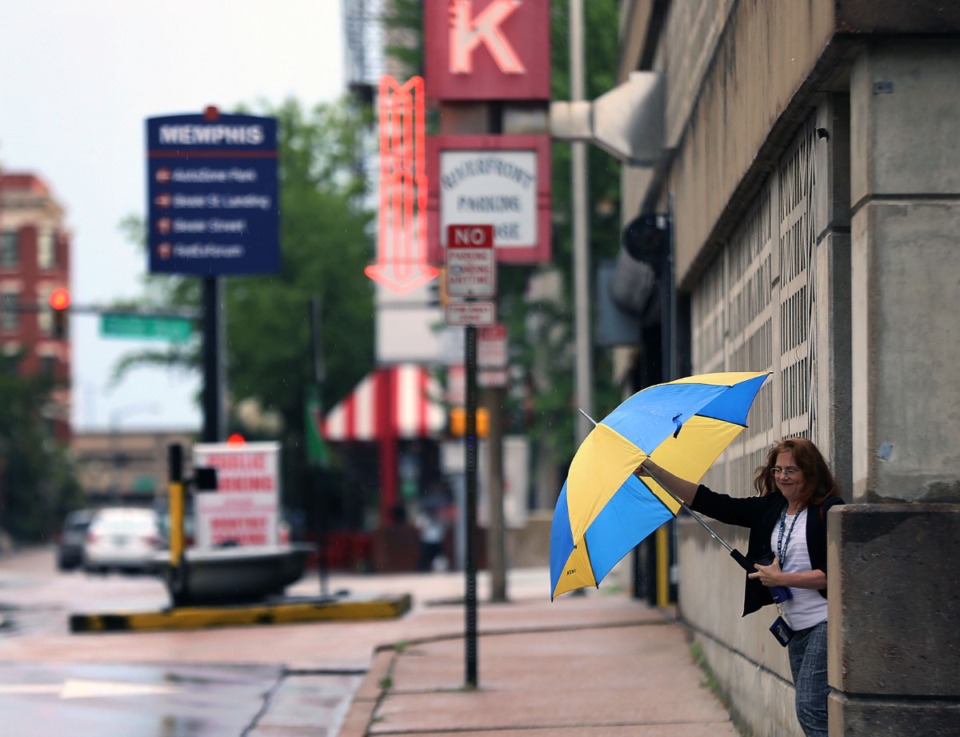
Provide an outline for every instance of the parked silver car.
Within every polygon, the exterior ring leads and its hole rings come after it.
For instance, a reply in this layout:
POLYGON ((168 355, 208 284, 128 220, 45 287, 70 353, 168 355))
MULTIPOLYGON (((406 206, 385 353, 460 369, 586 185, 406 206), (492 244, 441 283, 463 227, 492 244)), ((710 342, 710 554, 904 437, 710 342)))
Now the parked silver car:
POLYGON ((141 572, 152 572, 154 568, 154 555, 164 544, 158 516, 152 509, 138 508, 106 508, 97 512, 87 531, 83 551, 83 569, 88 572, 104 572, 110 570, 141 572))

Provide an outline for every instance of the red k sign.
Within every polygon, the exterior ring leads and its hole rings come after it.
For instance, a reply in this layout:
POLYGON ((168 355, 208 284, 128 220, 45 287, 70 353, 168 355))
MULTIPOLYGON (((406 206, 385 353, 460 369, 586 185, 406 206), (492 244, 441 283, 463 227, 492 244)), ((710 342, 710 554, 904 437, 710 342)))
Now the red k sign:
POLYGON ((493 99, 549 100, 550 96, 550 33, 549 0, 424 0, 424 17, 426 88, 428 96, 434 101, 493 99))

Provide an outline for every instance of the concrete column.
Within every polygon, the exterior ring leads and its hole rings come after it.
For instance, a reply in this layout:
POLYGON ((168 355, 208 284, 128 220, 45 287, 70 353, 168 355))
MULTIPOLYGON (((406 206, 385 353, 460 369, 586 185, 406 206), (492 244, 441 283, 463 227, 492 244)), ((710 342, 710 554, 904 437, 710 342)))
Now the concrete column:
POLYGON ((852 315, 854 498, 859 501, 960 501, 960 393, 957 382, 960 371, 960 201, 960 47, 954 41, 894 41, 871 45, 854 66, 851 83, 852 315))
POLYGON ((960 150, 956 125, 960 119, 960 46, 947 39, 888 40, 866 44, 851 73, 851 201, 852 467, 854 504, 832 513, 829 534, 831 652, 829 660, 831 735, 877 737, 910 734, 953 735, 960 723, 960 688, 955 675, 960 671, 960 593, 955 591, 960 537, 960 339, 960 150))

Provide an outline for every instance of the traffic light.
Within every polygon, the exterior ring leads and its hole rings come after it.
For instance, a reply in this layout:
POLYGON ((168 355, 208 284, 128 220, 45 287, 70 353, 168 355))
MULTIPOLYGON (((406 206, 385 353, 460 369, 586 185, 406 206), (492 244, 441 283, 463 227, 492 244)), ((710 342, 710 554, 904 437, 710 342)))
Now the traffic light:
POLYGON ((442 265, 439 269, 438 277, 427 285, 428 293, 428 305, 434 307, 445 307, 448 301, 446 289, 446 267, 442 265))
MULTIPOLYGON (((462 407, 452 407, 449 412, 449 422, 448 426, 449 434, 454 437, 463 437, 466 433, 466 410, 462 407)), ((477 436, 482 438, 487 436, 489 429, 489 414, 486 408, 478 407, 476 410, 476 430, 477 436)))
POLYGON ((48 300, 52 313, 52 322, 51 333, 54 338, 61 341, 67 337, 67 312, 71 302, 71 295, 67 288, 61 287, 53 290, 50 294, 48 300))

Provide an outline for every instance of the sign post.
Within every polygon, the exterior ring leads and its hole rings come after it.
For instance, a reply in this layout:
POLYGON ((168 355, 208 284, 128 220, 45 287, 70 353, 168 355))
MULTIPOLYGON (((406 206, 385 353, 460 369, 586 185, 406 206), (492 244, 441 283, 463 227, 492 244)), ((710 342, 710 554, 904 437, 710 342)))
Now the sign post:
POLYGON ((478 448, 476 417, 477 401, 476 364, 477 330, 476 326, 468 325, 465 329, 466 411, 466 426, 464 439, 466 480, 465 501, 465 577, 465 637, 466 683, 474 687, 478 685, 477 640, 477 592, 476 587, 477 565, 477 470, 478 448))
POLYGON ((457 298, 495 297, 496 293, 496 261, 494 247, 494 229, 492 225, 452 225, 448 227, 445 276, 447 296, 453 300, 446 307, 447 324, 465 325, 465 392, 466 426, 464 435, 466 483, 465 506, 465 531, 466 553, 465 557, 466 659, 466 682, 473 686, 477 686, 477 606, 476 585, 477 563, 476 548, 477 526, 478 445, 477 434, 477 325, 489 325, 495 322, 496 313, 494 302, 457 301, 457 298))
POLYGON ((225 425, 224 394, 225 372, 222 351, 224 329, 218 276, 269 273, 279 271, 279 223, 276 118, 243 115, 223 115, 213 106, 200 115, 178 115, 147 118, 147 208, 149 272, 197 275, 203 278, 204 330, 204 416, 203 439, 208 442, 220 441, 225 425))
MULTIPOLYGON (((428 261, 441 264, 452 250, 443 240, 449 225, 481 221, 495 227, 496 259, 501 264, 549 263, 551 248, 550 171, 550 138, 545 130, 522 135, 504 134, 506 113, 491 100, 523 101, 526 109, 547 111, 550 97, 550 0, 489 0, 483 3, 424 3, 424 68, 431 99, 436 101, 441 117, 466 101, 478 101, 489 109, 486 126, 457 112, 443 123, 444 134, 428 138, 428 261)), ((468 385, 476 392, 476 319, 493 314, 493 309, 472 311, 470 315, 455 309, 451 315, 467 325, 468 385)), ((495 536, 489 541, 492 601, 506 601, 505 557, 495 536)), ((474 612, 468 605, 467 686, 477 687, 476 646, 474 612)), ((500 443, 500 398, 491 393, 490 448, 500 443)), ((490 487, 502 486, 502 469, 491 454, 490 487)), ((474 414, 468 411, 468 454, 472 437, 474 414)), ((474 514, 475 498, 468 501, 468 514, 474 514)))

